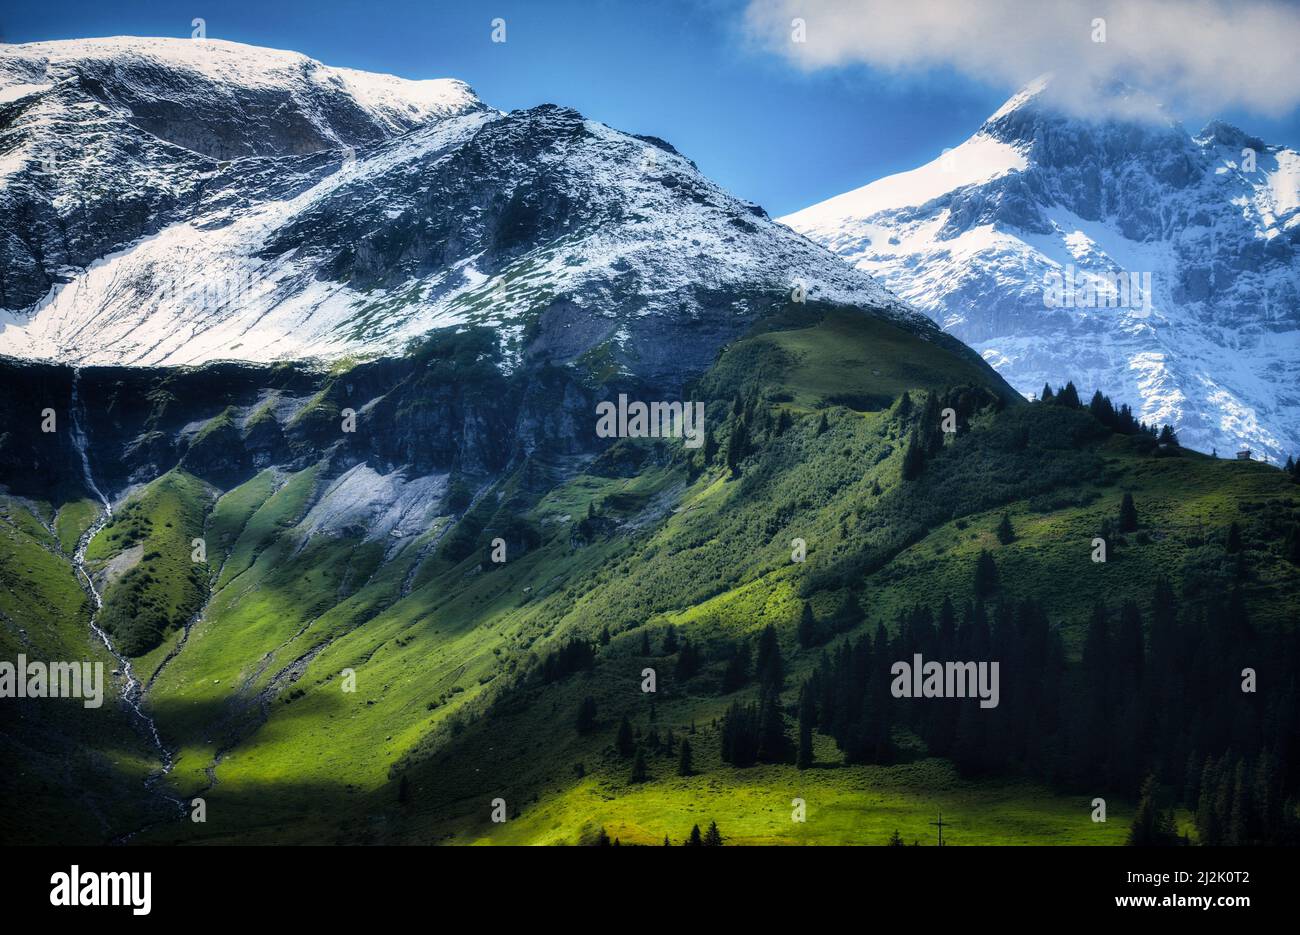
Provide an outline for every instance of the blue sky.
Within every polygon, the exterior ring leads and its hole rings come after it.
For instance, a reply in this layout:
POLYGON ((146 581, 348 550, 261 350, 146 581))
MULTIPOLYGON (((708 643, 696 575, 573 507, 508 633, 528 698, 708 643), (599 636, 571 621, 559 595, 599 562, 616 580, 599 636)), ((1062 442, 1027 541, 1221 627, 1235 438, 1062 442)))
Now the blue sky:
MULTIPOLYGON (((743 29, 744 0, 589 0, 362 2, 275 0, 225 2, 206 8, 202 0, 105 3, 101 0, 44 0, 0 13, 4 42, 114 35, 189 36, 193 17, 203 16, 210 37, 300 51, 327 63, 418 78, 456 77, 469 82, 488 104, 506 110, 550 102, 569 105, 618 129, 664 137, 725 187, 781 215, 888 174, 917 166, 966 138, 1008 95, 1008 88, 990 86, 940 67, 897 76, 861 64, 806 72, 748 42, 743 29), (490 42, 492 18, 507 20, 507 43, 490 42)), ((1300 114, 1271 119, 1229 111, 1225 117, 1271 142, 1300 146, 1300 114)), ((1198 128, 1206 115, 1184 114, 1189 129, 1198 128)))

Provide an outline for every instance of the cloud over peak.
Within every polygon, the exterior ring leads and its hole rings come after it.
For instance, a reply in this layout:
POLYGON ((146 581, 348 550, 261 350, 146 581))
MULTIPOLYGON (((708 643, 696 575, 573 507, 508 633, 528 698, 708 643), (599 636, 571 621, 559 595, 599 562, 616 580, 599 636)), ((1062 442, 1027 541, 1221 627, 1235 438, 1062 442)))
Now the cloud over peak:
POLYGON ((942 0, 749 0, 745 22, 750 38, 808 70, 858 64, 901 73, 949 67, 971 78, 1010 88, 1022 86, 1044 72, 1053 72, 1052 94, 1063 106, 1086 113, 1104 106, 1097 90, 1117 80, 1181 106, 1214 113, 1236 106, 1269 116, 1282 116, 1300 105, 1300 83, 1295 70, 1295 50, 1300 47, 1300 6, 1274 0, 981 0, 977 3, 942 0))

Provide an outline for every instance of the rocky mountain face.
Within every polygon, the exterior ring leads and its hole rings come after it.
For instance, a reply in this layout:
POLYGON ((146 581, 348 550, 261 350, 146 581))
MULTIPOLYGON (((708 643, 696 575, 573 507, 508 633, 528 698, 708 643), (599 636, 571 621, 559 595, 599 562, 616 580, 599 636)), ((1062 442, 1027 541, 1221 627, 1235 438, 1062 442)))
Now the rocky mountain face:
POLYGON ((1173 120, 1131 119, 1088 120, 1061 113, 1051 105, 1049 81, 1039 81, 1016 95, 965 142, 924 167, 884 179, 786 217, 784 221, 872 274, 978 351, 1024 394, 1072 379, 1086 395, 1097 389, 1134 404, 1144 421, 1174 424, 1185 445, 1226 456, 1243 445, 1276 461, 1300 450, 1300 191, 1300 155, 1215 122, 1193 137, 1173 120))
POLYGON ((374 143, 438 119, 485 109, 465 84, 451 80, 417 82, 327 67, 297 54, 216 41, 120 38, 5 46, 0 51, 0 195, 6 220, 0 245, 0 308, 25 309, 108 253, 191 215, 199 201, 224 184, 219 169, 233 159, 331 152, 336 163, 340 149, 374 143))
POLYGON ((717 349, 802 282, 809 298, 865 307, 923 330, 930 326, 869 278, 713 184, 665 142, 618 132, 555 105, 505 115, 487 109, 459 82, 408 82, 334 71, 293 55, 175 40, 152 40, 137 51, 127 39, 16 47, 0 70, 3 197, 8 203, 0 300, 0 353, 84 364, 171 365, 230 359, 262 361, 397 353, 432 328, 484 324, 497 330, 508 367, 532 358, 566 364, 586 355, 610 370, 677 382, 710 362, 717 349), (247 108, 297 115, 266 129, 241 117, 247 108), (176 105, 162 117, 162 98, 176 105))

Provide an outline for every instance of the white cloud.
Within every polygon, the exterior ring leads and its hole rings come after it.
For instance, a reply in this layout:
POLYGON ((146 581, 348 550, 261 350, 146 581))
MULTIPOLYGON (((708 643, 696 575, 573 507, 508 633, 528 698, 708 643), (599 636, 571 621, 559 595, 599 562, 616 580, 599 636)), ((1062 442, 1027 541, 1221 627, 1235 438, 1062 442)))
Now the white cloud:
POLYGON ((972 0, 749 0, 745 24, 751 38, 809 70, 860 63, 898 73, 948 67, 973 78, 1014 88, 1045 72, 1053 73, 1052 91, 1068 106, 1086 110, 1097 105, 1096 87, 1115 79, 1175 104, 1209 114, 1237 106, 1271 116, 1284 115, 1300 104, 1300 85, 1295 58, 1300 45, 1300 5, 1266 0, 972 0), (804 20, 806 41, 793 41, 792 20, 804 20), (1104 20, 1105 42, 1096 42, 1094 20, 1104 20))

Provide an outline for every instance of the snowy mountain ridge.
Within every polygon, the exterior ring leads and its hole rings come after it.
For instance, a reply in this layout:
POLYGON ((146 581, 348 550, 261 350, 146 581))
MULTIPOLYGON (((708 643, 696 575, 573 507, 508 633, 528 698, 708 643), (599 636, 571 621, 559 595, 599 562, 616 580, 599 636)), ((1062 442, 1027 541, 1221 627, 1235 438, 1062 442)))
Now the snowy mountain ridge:
POLYGON ((484 108, 467 84, 455 79, 415 80, 328 66, 295 52, 262 48, 216 39, 113 37, 100 39, 62 40, 0 47, 0 102, 49 90, 65 82, 77 85, 117 108, 143 129, 203 154, 225 159, 303 151, 375 141, 430 121, 484 108), (230 119, 232 115, 254 132, 223 138, 215 131, 235 128, 230 119))
MULTIPOLYGON (((867 276, 710 181, 665 142, 620 132, 553 104, 503 115, 459 94, 458 81, 409 129, 382 119, 401 95, 420 97, 422 83, 335 77, 299 55, 218 45, 214 64, 200 42, 163 62, 152 46, 102 49, 95 40, 91 54, 20 47, 0 73, 28 88, 40 84, 31 61, 64 75, 55 84, 0 104, 0 200, 13 205, 0 247, 10 273, 0 280, 0 353, 86 364, 177 365, 224 359, 263 361, 397 352, 433 327, 490 323, 515 357, 526 351, 567 361, 598 347, 652 375, 702 366, 766 304, 787 300, 796 281, 807 283, 808 297, 872 309, 926 333, 934 326, 867 276), (232 137, 249 155, 225 160, 186 145, 185 134, 138 119, 144 105, 121 106, 123 97, 186 100, 231 75, 239 94, 271 84, 276 99, 320 103, 298 85, 325 86, 344 101, 296 140, 232 137), (338 146, 324 129, 364 97, 376 138, 338 146), (359 96, 344 88, 389 89, 359 96)), ((220 108, 199 115, 189 138, 229 123, 220 108)))
POLYGON ((1025 395, 1072 378, 1085 395, 1098 387, 1115 399, 1132 402, 1147 422, 1174 424, 1187 446, 1226 454, 1243 445, 1276 460, 1300 451, 1300 155, 1216 121, 1193 138, 1175 121, 1110 120, 1092 123, 1056 112, 1045 98, 1046 79, 1012 96, 971 138, 923 167, 888 177, 781 219, 873 275, 979 352, 1025 395), (1069 274, 1083 283, 1091 277, 1142 276, 1153 285, 1148 300, 1129 307, 1081 288, 1066 305, 1052 286, 1069 274))

